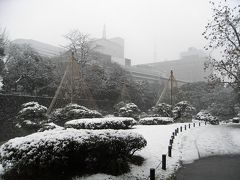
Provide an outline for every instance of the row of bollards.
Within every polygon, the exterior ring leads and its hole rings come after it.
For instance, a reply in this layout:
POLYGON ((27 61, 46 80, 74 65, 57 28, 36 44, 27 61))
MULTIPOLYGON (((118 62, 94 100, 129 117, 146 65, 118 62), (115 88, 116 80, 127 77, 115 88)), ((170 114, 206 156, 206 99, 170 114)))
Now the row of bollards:
MULTIPOLYGON (((170 141, 169 139, 168 153, 168 157, 172 157, 172 146, 174 141, 175 135, 176 137, 179 132, 179 128, 177 128, 172 134, 170 141)), ((162 169, 165 170, 166 170, 166 154, 162 154, 162 169)), ((150 170, 150 180, 155 180, 155 170, 156 169, 152 168, 150 170)), ((183 130, 183 128, 181 125, 180 127, 180 132, 184 131, 183 130)), ((184 125, 184 129, 187 130, 187 125, 184 125)), ((189 123, 188 127, 189 129, 191 128, 191 124, 189 123)), ((195 125, 197 124, 193 123, 193 127, 197 126, 195 125)), ((199 122, 199 127, 201 126, 201 122, 199 122)), ((205 125, 207 125, 206 121, 205 120, 205 125)))

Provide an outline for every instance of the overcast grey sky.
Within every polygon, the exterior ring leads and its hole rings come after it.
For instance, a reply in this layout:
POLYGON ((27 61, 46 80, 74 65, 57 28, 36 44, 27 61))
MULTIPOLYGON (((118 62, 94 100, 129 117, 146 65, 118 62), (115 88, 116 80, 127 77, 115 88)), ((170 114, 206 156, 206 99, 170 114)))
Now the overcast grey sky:
POLYGON ((201 49, 206 43, 201 35, 207 22, 210 17, 211 11, 209 4, 209 0, 0 0, 0 27, 5 27, 9 34, 10 39, 22 38, 33 39, 54 45, 60 45, 64 43, 63 35, 71 30, 76 28, 85 33, 90 34, 92 38, 98 38, 102 36, 103 25, 106 24, 107 34, 108 38, 119 36, 125 39, 125 57, 131 58, 134 64, 154 62, 154 43, 156 48, 157 56, 157 61, 171 60, 178 59, 180 52, 185 51, 188 47, 193 46, 201 49))

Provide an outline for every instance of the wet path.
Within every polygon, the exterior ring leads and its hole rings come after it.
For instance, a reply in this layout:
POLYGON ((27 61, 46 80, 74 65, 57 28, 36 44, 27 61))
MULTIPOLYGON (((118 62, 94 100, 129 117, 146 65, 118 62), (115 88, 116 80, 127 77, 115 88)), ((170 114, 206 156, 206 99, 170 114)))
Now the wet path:
POLYGON ((228 124, 230 125, 211 126, 201 129, 200 128, 188 134, 184 135, 183 134, 180 150, 182 154, 181 161, 183 163, 183 167, 178 170, 177 175, 177 180, 240 180, 240 124, 228 124))
POLYGON ((205 158, 198 160, 197 159, 194 163, 185 165, 181 168, 179 170, 177 173, 177 180, 239 180, 240 178, 240 156, 214 156, 212 157, 205 158))

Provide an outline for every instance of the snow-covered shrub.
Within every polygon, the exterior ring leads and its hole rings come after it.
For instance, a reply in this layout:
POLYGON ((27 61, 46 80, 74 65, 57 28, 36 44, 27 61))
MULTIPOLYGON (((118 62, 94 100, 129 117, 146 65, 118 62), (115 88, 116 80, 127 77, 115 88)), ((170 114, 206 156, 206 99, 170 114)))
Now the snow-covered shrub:
POLYGON ((196 110, 188 101, 181 101, 175 105, 172 112, 173 112, 173 116, 174 120, 177 120, 182 122, 186 121, 191 120, 193 115, 196 110))
POLYGON ((203 121, 208 121, 208 122, 212 121, 217 120, 217 118, 213 116, 212 115, 211 113, 205 110, 201 110, 195 117, 195 119, 203 121))
POLYGON ((67 121, 64 126, 67 128, 84 129, 128 129, 132 127, 132 126, 136 124, 136 122, 133 118, 125 117, 112 117, 108 118, 101 118, 83 119, 79 119, 75 120, 67 121))
POLYGON ((126 103, 124 106, 119 108, 117 112, 117 115, 121 117, 131 117, 135 119, 135 120, 139 120, 139 115, 141 112, 137 105, 133 103, 126 103))
POLYGON ((150 116, 161 117, 172 117, 172 112, 171 105, 164 103, 160 103, 152 107, 149 111, 149 113, 152 115, 150 116))
POLYGON ((75 119, 88 118, 98 118, 102 117, 102 114, 95 110, 91 110, 83 106, 81 106, 77 104, 69 104, 63 108, 56 109, 56 110, 52 112, 50 116, 50 120, 59 125, 64 125, 65 122, 71 120, 75 119))
POLYGON ((35 129, 35 130, 39 128, 39 126, 40 128, 42 123, 46 122, 47 118, 46 114, 47 110, 48 109, 44 106, 38 104, 38 102, 30 102, 22 104, 21 109, 18 113, 16 118, 18 122, 16 126, 20 128, 24 128, 35 129))
POLYGON ((234 117, 232 120, 233 123, 239 123, 240 122, 240 118, 238 117, 234 117))
POLYGON ((42 125, 42 126, 38 131, 38 132, 42 132, 48 130, 56 129, 56 128, 60 129, 64 129, 64 128, 55 124, 51 122, 52 123, 47 123, 42 125))
POLYGON ((167 117, 145 117, 147 118, 143 118, 139 120, 139 124, 146 125, 163 125, 173 123, 173 118, 167 117))
POLYGON ((209 112, 206 110, 201 110, 195 117, 195 119, 203 121, 206 121, 210 123, 210 124, 214 124, 215 125, 219 124, 219 122, 218 118, 214 116, 209 112))
POLYGON ((111 174, 116 174, 121 172, 121 168, 117 167, 118 163, 125 163, 124 165, 128 167, 127 159, 135 152, 146 146, 146 140, 140 135, 136 133, 122 130, 78 130, 70 128, 65 130, 57 129, 36 133, 23 137, 11 139, 0 147, 0 164, 2 164, 4 171, 4 177, 9 178, 14 177, 16 180, 19 177, 39 177, 43 176, 65 174, 69 171, 77 171, 80 173, 85 173, 91 170, 95 172, 99 172, 111 174), (114 172, 110 171, 115 167, 114 172))

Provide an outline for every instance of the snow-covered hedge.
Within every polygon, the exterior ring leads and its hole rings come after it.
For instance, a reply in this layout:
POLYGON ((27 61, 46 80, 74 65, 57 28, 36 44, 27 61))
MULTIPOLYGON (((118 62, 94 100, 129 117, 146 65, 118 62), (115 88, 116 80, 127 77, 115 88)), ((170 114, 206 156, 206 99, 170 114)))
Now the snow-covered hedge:
POLYGON ((149 111, 149 113, 152 115, 150 116, 159 117, 172 117, 172 112, 171 105, 164 103, 160 103, 152 107, 149 111))
POLYGON ((102 114, 95 110, 91 110, 83 106, 81 106, 77 104, 69 104, 63 108, 56 109, 56 110, 51 113, 50 117, 51 121, 59 125, 64 125, 65 122, 71 120, 85 118, 101 118, 102 116, 102 114))
POLYGON ((161 125, 173 123, 173 118, 167 117, 145 117, 147 118, 143 118, 139 120, 139 124, 146 125, 161 125))
POLYGON ((67 128, 84 129, 128 129, 132 127, 132 126, 136 124, 136 122, 133 118, 125 117, 111 117, 107 118, 99 118, 85 119, 81 119, 73 120, 66 122, 64 126, 67 128))
POLYGON ((174 119, 182 122, 192 119, 192 117, 194 113, 197 110, 187 101, 182 101, 178 103, 174 106, 172 113, 173 111, 173 115, 174 119))
POLYGON ((66 170, 83 172, 91 169, 95 172, 110 173, 111 175, 120 171, 116 171, 112 172, 112 167, 119 168, 116 162, 127 163, 127 160, 134 152, 139 150, 146 146, 146 140, 140 135, 136 133, 122 130, 97 130, 93 131, 89 130, 78 130, 70 128, 65 130, 57 129, 36 133, 23 137, 11 139, 0 147, 0 162, 3 166, 5 178, 14 177, 16 180, 19 177, 37 177, 62 173, 67 173, 66 170))
POLYGON ((219 124, 219 122, 218 118, 214 116, 209 112, 205 110, 202 110, 198 113, 197 113, 196 117, 194 118, 198 120, 210 122, 212 124, 219 124))
POLYGON ((141 112, 137 105, 133 103, 128 103, 126 104, 118 110, 118 116, 123 117, 131 117, 135 119, 135 120, 139 120, 139 116, 141 112))
POLYGON ((29 128, 38 129, 41 125, 43 123, 47 120, 46 111, 47 113, 47 108, 44 106, 38 104, 38 102, 27 102, 29 103, 22 104, 21 109, 18 113, 18 114, 16 118, 18 122, 16 126, 20 128, 29 128))

